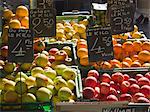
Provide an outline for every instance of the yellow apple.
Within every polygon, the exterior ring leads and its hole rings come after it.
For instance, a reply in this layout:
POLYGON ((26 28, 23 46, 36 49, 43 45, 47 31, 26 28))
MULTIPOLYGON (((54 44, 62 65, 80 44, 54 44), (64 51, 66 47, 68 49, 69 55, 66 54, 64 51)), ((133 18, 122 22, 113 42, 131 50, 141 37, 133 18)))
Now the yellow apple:
POLYGON ((63 64, 59 64, 61 65, 56 65, 55 67, 55 71, 56 71, 58 75, 62 75, 63 71, 63 70, 67 68, 67 66, 63 64))
POLYGON ((68 87, 71 91, 72 90, 74 89, 76 85, 74 81, 73 80, 69 80, 67 81, 68 87))
POLYGON ((7 91, 4 95, 4 101, 10 103, 15 103, 16 102, 18 98, 18 94, 14 91, 8 90, 10 91, 7 91))
POLYGON ((57 90, 58 90, 62 87, 67 87, 67 83, 64 79, 60 78, 58 78, 54 80, 54 85, 56 89, 57 90))
POLYGON ((28 94, 24 94, 22 97, 22 102, 25 103, 32 103, 36 102, 36 98, 34 94, 30 93, 26 93, 28 94))
POLYGON ((28 86, 32 86, 36 84, 35 79, 36 81, 36 78, 32 76, 30 76, 26 79, 26 83, 28 86))
POLYGON ((52 69, 51 70, 49 69, 45 70, 44 71, 44 75, 45 75, 49 78, 53 80, 57 75, 56 71, 52 69))
POLYGON ((68 101, 72 95, 72 91, 67 87, 63 87, 59 89, 58 93, 58 97, 59 97, 61 101, 68 101))
POLYGON ((63 70, 62 77, 66 80, 70 80, 68 79, 74 80, 75 80, 75 79, 77 75, 76 71, 70 68, 67 68, 63 70))
POLYGON ((34 67, 31 71, 31 75, 35 77, 36 75, 40 73, 41 74, 45 73, 44 72, 43 68, 39 67, 34 67))
POLYGON ((39 87, 46 87, 48 84, 48 77, 46 77, 46 76, 42 74, 38 74, 36 77, 36 86, 39 87))

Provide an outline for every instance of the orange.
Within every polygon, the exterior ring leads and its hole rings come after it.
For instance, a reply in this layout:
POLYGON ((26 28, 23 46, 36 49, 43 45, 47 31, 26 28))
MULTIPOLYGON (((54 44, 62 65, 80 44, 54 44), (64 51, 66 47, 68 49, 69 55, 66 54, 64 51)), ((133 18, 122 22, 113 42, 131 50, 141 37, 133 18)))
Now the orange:
POLYGON ((112 66, 117 64, 121 66, 121 62, 119 60, 115 59, 111 60, 110 59, 110 63, 112 66))
POLYGON ((147 42, 143 42, 142 47, 143 51, 144 50, 150 51, 150 41, 145 41, 147 42))
POLYGON ((11 19, 12 15, 13 17, 13 12, 12 11, 8 9, 4 9, 3 14, 4 19, 8 19, 7 20, 11 19))
POLYGON ((142 51, 138 54, 139 60, 143 61, 144 62, 148 62, 146 61, 150 62, 150 52, 145 50, 143 51, 142 51))
POLYGON ((133 51, 134 52, 129 52, 129 56, 132 57, 132 56, 137 54, 137 52, 133 51))
POLYGON ((13 21, 12 19, 9 23, 9 27, 12 28, 17 29, 21 28, 21 24, 19 20, 15 19, 13 21))
POLYGON ((112 65, 111 68, 121 68, 122 66, 118 64, 114 64, 116 65, 112 65))
POLYGON ((131 65, 131 67, 141 67, 141 63, 137 61, 134 61, 131 65))
POLYGON ((125 51, 129 52, 133 52, 133 43, 130 41, 125 41, 127 42, 123 43, 122 47, 123 47, 125 51))
POLYGON ((122 55, 122 59, 123 58, 129 57, 129 52, 128 52, 123 49, 122 55))
POLYGON ((16 15, 19 17, 27 17, 29 14, 27 7, 23 6, 18 6, 16 10, 16 15))
POLYGON ((112 38, 117 39, 119 38, 119 35, 112 35, 112 38))
POLYGON ((112 68, 110 67, 112 67, 110 63, 106 61, 102 62, 102 65, 101 66, 103 70, 108 70, 112 68))
POLYGON ((86 56, 82 56, 80 59, 80 64, 84 66, 88 66, 89 65, 88 56, 89 55, 84 55, 86 56))
POLYGON ((132 63, 132 59, 128 57, 127 57, 123 59, 123 62, 127 62, 130 66, 132 63))
POLYGON ((129 68, 131 66, 126 62, 122 62, 122 68, 129 68))
POLYGON ((113 47, 114 53, 119 54, 123 53, 122 52, 122 45, 120 44, 115 44, 113 47))
POLYGON ((88 50, 85 48, 79 48, 77 51, 77 55, 80 59, 82 56, 88 55, 88 50))
POLYGON ((21 22, 21 25, 27 28, 29 28, 29 17, 23 17, 20 22, 21 22))
POLYGON ((133 48, 135 52, 138 52, 142 50, 142 42, 137 40, 138 41, 134 41, 133 44, 133 48))
POLYGON ((132 61, 135 61, 139 59, 138 56, 139 55, 134 55, 132 56, 131 57, 132 61))

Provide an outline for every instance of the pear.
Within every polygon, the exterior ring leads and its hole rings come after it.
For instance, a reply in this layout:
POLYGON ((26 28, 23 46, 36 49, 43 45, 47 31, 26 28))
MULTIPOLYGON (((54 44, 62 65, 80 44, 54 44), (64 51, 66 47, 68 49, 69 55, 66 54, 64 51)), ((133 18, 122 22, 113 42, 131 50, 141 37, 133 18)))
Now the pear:
POLYGON ((67 68, 63 70, 62 77, 66 80, 70 80, 68 79, 74 80, 75 80, 75 79, 77 75, 76 71, 70 68, 67 68))
POLYGON ((59 89, 58 93, 58 97, 59 97, 61 101, 68 101, 72 95, 72 91, 67 87, 63 87, 59 89))
POLYGON ((54 85, 56 89, 57 90, 58 90, 62 87, 67 87, 67 83, 64 79, 60 78, 58 78, 58 79, 54 81, 54 85))
POLYGON ((44 70, 44 75, 45 75, 49 78, 53 80, 57 75, 56 71, 52 69, 51 70, 47 69, 48 70, 44 70))
POLYGON ((69 80, 67 81, 68 87, 71 91, 72 90, 74 89, 76 85, 74 81, 73 80, 69 80))
POLYGON ((37 100, 41 102, 49 102, 52 97, 52 92, 48 89, 44 87, 42 87, 38 89, 36 93, 37 100))
POLYGON ((34 94, 30 93, 26 93, 28 94, 24 94, 22 98, 22 102, 25 103, 32 103, 36 102, 36 98, 34 94))
POLYGON ((62 75, 64 69, 68 68, 66 65, 62 64, 58 65, 55 66, 55 71, 56 71, 58 75, 62 75))

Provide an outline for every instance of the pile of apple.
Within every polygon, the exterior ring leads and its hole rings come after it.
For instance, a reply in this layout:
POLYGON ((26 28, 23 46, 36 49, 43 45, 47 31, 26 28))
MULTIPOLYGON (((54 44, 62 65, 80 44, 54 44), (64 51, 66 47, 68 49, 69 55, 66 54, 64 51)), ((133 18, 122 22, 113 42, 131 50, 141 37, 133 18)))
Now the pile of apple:
POLYGON ((0 102, 7 103, 18 103, 22 102, 24 103, 43 102, 47 102, 51 101, 55 104, 58 102, 69 101, 74 102, 76 99, 75 90, 76 82, 75 84, 75 79, 77 75, 77 73, 74 68, 69 67, 64 64, 56 64, 52 66, 51 65, 47 56, 43 53, 39 53, 35 58, 33 62, 34 63, 24 63, 21 65, 19 65, 15 63, 11 63, 6 61, 0 60, 1 68, 1 70, 5 72, 6 74, 0 78, 0 102), (30 71, 30 75, 29 76, 23 71, 30 71), (21 69, 21 71, 17 70, 21 69))
POLYGON ((101 101, 127 101, 137 103, 150 103, 150 72, 148 72, 145 74, 144 75, 140 74, 136 74, 134 79, 127 74, 124 74, 120 72, 117 72, 110 75, 108 73, 104 73, 101 75, 95 70, 90 70, 88 73, 86 78, 83 78, 83 84, 84 86, 83 91, 83 95, 85 99, 95 99, 101 101))

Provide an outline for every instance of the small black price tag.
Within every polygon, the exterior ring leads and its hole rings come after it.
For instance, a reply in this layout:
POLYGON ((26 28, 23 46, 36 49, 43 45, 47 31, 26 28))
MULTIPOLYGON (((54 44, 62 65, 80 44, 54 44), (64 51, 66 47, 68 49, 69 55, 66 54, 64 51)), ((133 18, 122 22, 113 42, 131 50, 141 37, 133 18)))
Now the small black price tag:
POLYGON ((32 29, 35 37, 48 37, 55 36, 56 34, 56 10, 53 8, 49 9, 31 9, 30 12, 30 29, 32 29))
POLYGON ((53 5, 53 0, 37 0, 37 7, 40 8, 47 9, 51 7, 52 9, 53 5))
POLYGON ((132 4, 127 4, 123 5, 111 5, 108 9, 108 14, 109 18, 112 31, 112 34, 119 34, 128 32, 133 31, 134 27, 134 23, 133 22, 134 18, 135 6, 132 4))
POLYGON ((33 60, 33 36, 31 30, 27 29, 9 29, 8 34, 8 61, 11 62, 21 62, 25 63, 32 62, 33 60))
POLYGON ((113 46, 112 42, 111 29, 110 27, 98 27, 96 28, 89 28, 87 31, 87 39, 88 49, 89 61, 92 62, 96 62, 100 60, 109 60, 113 59, 113 46))

